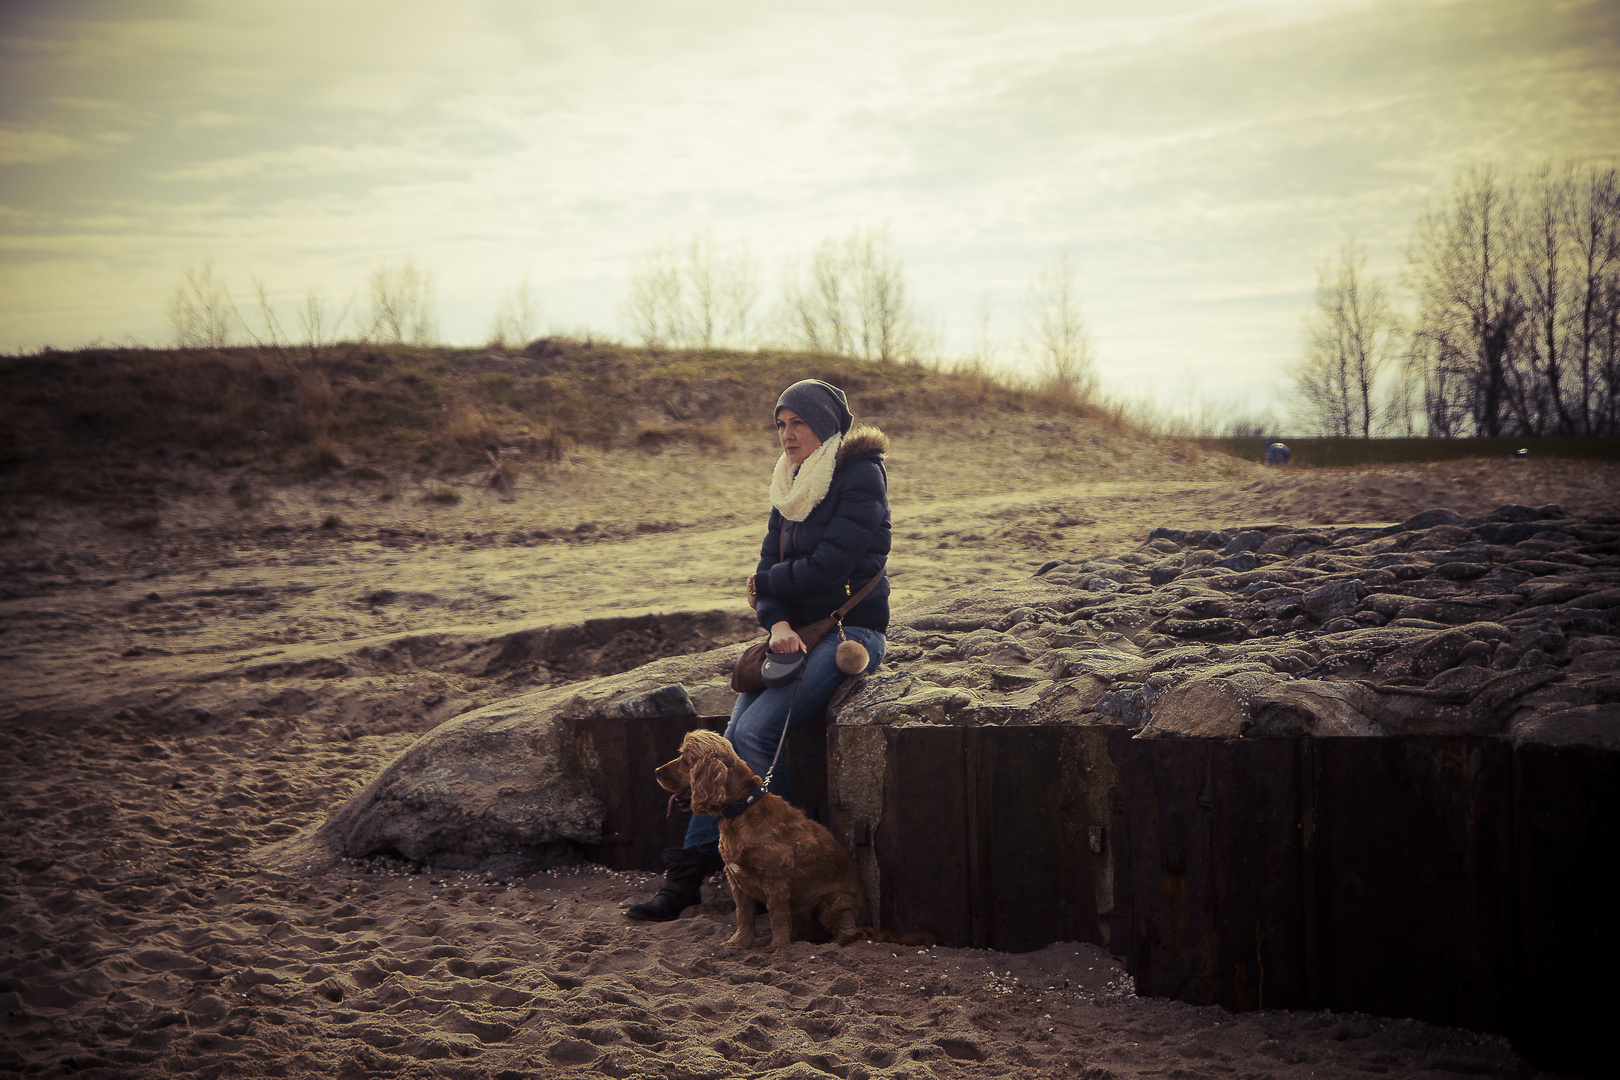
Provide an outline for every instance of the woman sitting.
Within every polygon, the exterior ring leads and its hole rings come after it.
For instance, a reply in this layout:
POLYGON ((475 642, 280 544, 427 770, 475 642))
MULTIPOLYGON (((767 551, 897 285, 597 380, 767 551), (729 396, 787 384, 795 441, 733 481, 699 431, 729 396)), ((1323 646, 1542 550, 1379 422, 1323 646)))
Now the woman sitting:
MULTIPOLYGON (((843 391, 819 380, 804 380, 789 386, 776 403, 775 420, 782 450, 770 486, 772 510, 758 565, 746 584, 773 654, 793 654, 804 645, 796 630, 831 616, 871 582, 873 587, 842 616, 843 637, 864 647, 865 663, 860 665, 860 649, 844 649, 846 672, 838 663, 839 633, 829 633, 809 651, 797 683, 740 693, 724 735, 758 776, 770 778, 770 791, 792 801, 791 781, 785 766, 772 771, 781 741, 791 732, 822 716, 835 690, 849 675, 876 670, 886 649, 889 585, 883 571, 892 543, 884 460, 887 438, 873 426, 855 426, 843 391)), ((666 922, 700 901, 701 881, 720 867, 717 818, 694 814, 682 848, 665 851, 668 873, 655 898, 626 910, 630 918, 666 922)))

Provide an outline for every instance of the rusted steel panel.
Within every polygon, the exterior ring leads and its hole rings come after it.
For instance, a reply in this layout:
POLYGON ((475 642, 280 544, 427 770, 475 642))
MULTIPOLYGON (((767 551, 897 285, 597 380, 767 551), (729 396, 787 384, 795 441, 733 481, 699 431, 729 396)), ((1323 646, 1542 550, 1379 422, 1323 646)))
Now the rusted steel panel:
POLYGON ((1210 758, 1210 773, 1196 804, 1210 819, 1210 874, 1215 916, 1212 953, 1216 964, 1215 995, 1221 1005, 1234 1011, 1305 1007, 1309 1002, 1305 941, 1307 924, 1303 885, 1305 876, 1298 749, 1296 739, 1249 739, 1217 743, 1210 758))
MULTIPOLYGON (((862 826, 840 807, 837 833, 858 852, 868 840, 878 862, 878 916, 884 926, 931 931, 947 945, 1026 950, 1065 940, 1105 941, 1099 922, 1099 895, 1110 909, 1108 832, 1102 819, 1107 797, 1087 785, 1106 785, 1111 777, 1101 734, 1070 727, 915 727, 884 730, 884 794, 878 828, 868 837, 858 836, 862 826)), ((829 757, 838 762, 855 729, 833 729, 829 757)))
MULTIPOLYGON (((826 796, 825 761, 831 760, 838 796, 820 815, 858 856, 883 926, 933 931, 945 943, 1022 951, 1062 940, 1096 940, 1126 958, 1140 992, 1241 1009, 1322 1007, 1400 1016, 1505 1033, 1542 1065, 1578 1072, 1598 1072, 1597 1043, 1613 996, 1592 981, 1620 965, 1620 756, 1575 750, 1513 749, 1504 740, 1473 737, 1210 740, 1133 740, 1127 730, 1077 727, 809 728, 789 743, 799 801, 814 811, 826 796)), ((606 801, 606 843, 587 855, 610 866, 658 869, 663 847, 679 844, 686 819, 663 822, 666 795, 651 777, 692 725, 725 726, 720 718, 573 720, 599 766, 588 780, 606 801)))
POLYGON ((596 764, 583 779, 604 803, 603 844, 582 846, 581 853, 587 859, 615 869, 663 870, 663 849, 681 846, 690 815, 681 812, 666 820, 669 793, 658 785, 653 770, 676 755, 685 733, 700 726, 722 731, 729 717, 695 717, 590 718, 565 720, 575 741, 589 747, 596 764))
POLYGON ((872 839, 879 858, 881 889, 880 914, 882 926, 932 932, 947 946, 972 945, 971 889, 968 836, 970 775, 967 765, 967 727, 917 727, 886 728, 886 777, 883 816, 872 839))
POLYGON ((974 910, 974 945, 1013 952, 1041 947, 1064 938, 1063 904, 1072 891, 1064 887, 1076 859, 1068 849, 1063 821, 1064 786, 1061 747, 1063 732, 1055 727, 1018 727, 1014 729, 976 729, 972 734, 977 785, 974 910))
POLYGON ((1135 740, 1115 744, 1126 808, 1129 852, 1116 866, 1116 905, 1121 890, 1130 890, 1129 930, 1116 936, 1116 945, 1125 949, 1140 992, 1236 1009, 1301 1006, 1307 1002, 1302 846, 1296 740, 1273 739, 1220 742, 1204 740, 1135 740))
POLYGON ((1512 751, 1505 741, 1468 737, 1317 739, 1315 865, 1324 1006, 1504 1032, 1514 1009, 1517 980, 1514 897, 1512 751))
POLYGON ((1126 798, 1126 792, 1133 790, 1138 778, 1130 766, 1134 760, 1132 730, 1121 727, 1111 727, 1106 734, 1105 748, 1112 780, 1107 797, 1108 848, 1112 883, 1112 907, 1108 923, 1109 935, 1106 944, 1112 954, 1125 959, 1129 971, 1135 976, 1137 969, 1134 874, 1137 861, 1138 841, 1132 826, 1131 806, 1138 800, 1126 798))
POLYGON ((975 888, 973 892, 973 944, 1008 951, 1035 950, 1055 941, 1098 940, 1096 880, 1104 853, 1089 851, 1089 815, 1084 791, 1087 749, 1076 727, 1042 727, 975 728, 970 737, 970 760, 977 777, 975 888))
POLYGON ((1516 817, 1523 995, 1511 1034, 1516 1048, 1545 1069, 1593 1077, 1612 1073, 1615 1067, 1609 1038, 1617 998, 1613 974, 1620 969, 1620 755, 1595 753, 1582 749, 1523 747, 1515 755, 1516 817))
POLYGON ((829 824, 828 787, 828 726, 824 720, 819 719, 794 731, 787 739, 782 751, 785 764, 777 767, 789 769, 792 780, 793 803, 813 820, 823 824, 829 824))
POLYGON ((1217 1002, 1218 958, 1212 937, 1216 921, 1210 853, 1210 815, 1196 804, 1210 772, 1215 743, 1208 740, 1135 740, 1127 746, 1120 777, 1126 800, 1132 854, 1129 879, 1115 883, 1131 890, 1133 905, 1131 969, 1140 992, 1205 1004, 1217 1002))

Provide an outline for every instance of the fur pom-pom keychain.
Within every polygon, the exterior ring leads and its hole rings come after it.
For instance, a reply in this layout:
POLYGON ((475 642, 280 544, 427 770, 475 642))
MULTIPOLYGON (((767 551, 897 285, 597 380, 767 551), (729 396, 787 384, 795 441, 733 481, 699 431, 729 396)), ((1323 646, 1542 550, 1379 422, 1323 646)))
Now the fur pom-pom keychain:
POLYGON ((845 637, 840 625, 839 632, 840 641, 836 650, 836 664, 839 670, 847 675, 856 675, 865 671, 870 661, 870 657, 866 648, 858 641, 845 637))

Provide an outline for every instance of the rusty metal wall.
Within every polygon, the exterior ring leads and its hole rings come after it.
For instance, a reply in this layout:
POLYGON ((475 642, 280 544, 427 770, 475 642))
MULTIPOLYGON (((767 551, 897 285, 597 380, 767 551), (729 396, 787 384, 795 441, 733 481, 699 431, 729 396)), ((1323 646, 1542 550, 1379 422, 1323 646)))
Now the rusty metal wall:
POLYGON ((1140 992, 1242 1010, 1271 1007, 1322 1008, 1406 1017, 1510 1035, 1520 1050, 1543 1067, 1596 1076, 1611 1067, 1599 1043, 1620 997, 1610 973, 1620 968, 1620 756, 1587 751, 1513 747, 1504 740, 1474 737, 1426 737, 1201 741, 1133 740, 1121 734, 1109 745, 1118 762, 1125 823, 1119 839, 1113 951, 1126 958, 1140 992))
MULTIPOLYGON (((807 729, 789 742, 799 799, 851 849, 869 885, 880 926, 933 932, 947 945, 1023 951, 1059 941, 1093 941, 1124 957, 1141 993, 1233 1009, 1320 1008, 1400 1016, 1504 1034, 1543 1067, 1601 1073, 1598 1041, 1619 999, 1613 976, 1620 963, 1620 754, 1510 746, 1505 740, 1458 736, 1317 739, 1143 740, 1116 726, 850 726, 807 729)), ((605 842, 586 856, 617 868, 659 869, 663 847, 679 845, 687 820, 663 821, 667 797, 651 775, 698 722, 722 730, 722 717, 572 721, 600 764, 588 780, 606 801, 605 842)))
POLYGON ((1504 1031, 1512 1015, 1518 984, 1514 887, 1512 748, 1505 741, 1467 737, 1408 737, 1396 739, 1321 739, 1313 743, 1317 849, 1315 867, 1324 1007, 1422 1019, 1480 1030, 1504 1031))
POLYGON ((1516 847, 1522 999, 1511 1032, 1515 1046, 1538 1064, 1555 1071, 1589 1076, 1612 1075, 1617 1069, 1608 1037, 1620 1003, 1616 972, 1620 972, 1620 755, 1595 753, 1587 750, 1523 747, 1514 754, 1516 847))
MULTIPOLYGON (((653 770, 676 756, 685 733, 701 725, 718 732, 727 727, 728 715, 698 717, 612 717, 574 718, 565 720, 572 739, 585 751, 580 758, 596 762, 583 779, 604 802, 603 843, 581 846, 583 858, 615 869, 664 870, 663 849, 682 845, 690 815, 679 812, 666 819, 669 793, 658 785, 653 770)), ((824 726, 816 723, 793 733, 783 750, 786 766, 792 773, 797 802, 813 819, 825 822, 827 815, 827 770, 824 726)))
MULTIPOLYGON (((945 944, 1024 951, 1054 942, 1106 938, 1106 882, 1106 790, 1109 773, 1104 732, 1076 727, 917 727, 879 728, 885 770, 881 814, 875 821, 834 804, 832 828, 854 851, 869 845, 878 857, 877 919, 883 926, 932 932, 945 944)), ((828 754, 835 770, 854 744, 867 753, 873 729, 833 727, 828 754)))
POLYGON ((569 719, 564 721, 574 742, 585 751, 579 758, 594 762, 583 780, 604 802, 603 844, 582 846, 582 857, 614 869, 663 870, 663 849, 681 846, 690 814, 679 813, 666 821, 669 793, 657 784, 654 770, 677 755, 684 734, 700 726, 722 731, 729 717, 689 717, 622 717, 569 719))
POLYGON ((1457 736, 1335 739, 1137 740, 1123 728, 915 726, 889 729, 834 728, 829 734, 835 782, 845 742, 882 747, 881 799, 858 816, 832 808, 836 832, 876 869, 881 924, 935 932, 945 944, 1020 950, 1066 940, 1093 941, 1124 957, 1141 993, 1231 1009, 1322 1008, 1407 1017, 1506 1034, 1544 1066, 1598 1072, 1598 1039, 1617 999, 1612 977, 1620 959, 1620 756, 1512 747, 1501 739, 1457 736))
POLYGON ((1240 1010, 1308 1006, 1313 993, 1305 942, 1310 931, 1305 892, 1308 838, 1303 824, 1309 803, 1300 783, 1300 740, 1133 740, 1117 729, 1109 745, 1118 765, 1125 814, 1116 854, 1116 916, 1110 948, 1128 959, 1139 991, 1240 1010))

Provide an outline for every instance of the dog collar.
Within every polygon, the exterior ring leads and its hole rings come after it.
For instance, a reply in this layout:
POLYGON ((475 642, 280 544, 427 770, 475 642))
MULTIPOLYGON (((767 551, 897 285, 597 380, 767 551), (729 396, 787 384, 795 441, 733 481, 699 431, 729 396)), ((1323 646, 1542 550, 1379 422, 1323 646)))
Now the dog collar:
POLYGON ((746 795, 723 808, 720 814, 727 819, 735 818, 745 812, 753 805, 765 797, 767 793, 766 788, 761 785, 746 795))

